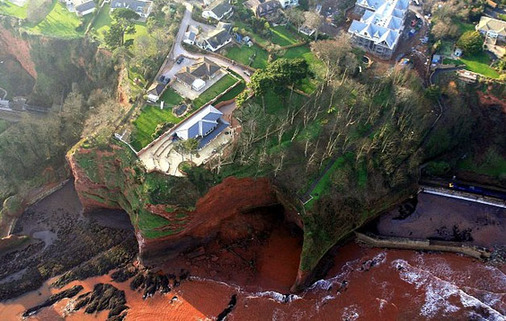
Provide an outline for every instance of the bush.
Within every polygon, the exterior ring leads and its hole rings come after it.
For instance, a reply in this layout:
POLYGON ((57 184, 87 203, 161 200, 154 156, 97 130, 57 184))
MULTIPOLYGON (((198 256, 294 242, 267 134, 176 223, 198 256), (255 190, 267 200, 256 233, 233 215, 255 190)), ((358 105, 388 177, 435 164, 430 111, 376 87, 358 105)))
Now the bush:
POLYGON ((151 135, 152 139, 156 139, 157 138, 166 131, 174 126, 174 124, 170 122, 166 122, 164 123, 158 124, 156 128, 154 133, 151 135))
POLYGON ((467 31, 457 40, 457 46, 463 49, 465 54, 467 56, 481 52, 484 40, 483 36, 477 31, 467 31))
POLYGON ((434 161, 429 163, 428 164, 425 169, 427 173, 428 174, 432 176, 442 176, 446 174, 450 171, 451 167, 448 163, 444 161, 440 161, 438 162, 434 161))

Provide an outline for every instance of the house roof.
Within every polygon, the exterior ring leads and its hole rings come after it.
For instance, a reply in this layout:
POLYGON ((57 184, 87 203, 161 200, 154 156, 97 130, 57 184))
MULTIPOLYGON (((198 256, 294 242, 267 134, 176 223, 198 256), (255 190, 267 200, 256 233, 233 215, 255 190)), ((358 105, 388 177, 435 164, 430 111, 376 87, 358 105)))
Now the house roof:
POLYGON ((257 15, 261 16, 269 13, 282 7, 278 0, 272 0, 260 4, 257 6, 256 11, 257 15))
POLYGON ((409 6, 409 0, 357 0, 356 5, 375 11, 379 9, 386 4, 389 5, 393 5, 395 9, 402 10, 407 10, 409 6))
POLYGON ((391 49, 395 47, 401 35, 401 30, 403 26, 404 17, 409 5, 409 0, 357 0, 357 4, 371 8, 371 10, 366 10, 359 21, 354 20, 348 30, 348 32, 373 41, 374 43, 383 45, 391 49))
POLYGON ((196 37, 196 33, 195 33, 192 31, 190 31, 187 38, 192 41, 195 41, 196 37))
POLYGON ((134 11, 137 13, 142 13, 150 6, 152 2, 151 1, 131 0, 112 0, 111 3, 111 7, 112 9, 121 8, 126 8, 134 11))
POLYGON ((218 3, 209 9, 211 11, 218 17, 220 18, 227 13, 232 9, 232 7, 227 1, 223 1, 219 3, 218 3))
POLYGON ((180 124, 176 131, 177 136, 182 139, 187 139, 199 137, 203 137, 207 133, 218 125, 218 121, 221 117, 224 114, 211 105, 208 105, 190 117, 180 124))
POLYGON ((199 59, 196 63, 191 66, 182 69, 175 75, 179 80, 184 82, 190 86, 193 84, 196 79, 208 79, 218 71, 222 68, 210 60, 206 57, 204 57, 199 59))
POLYGON ((356 34, 364 38, 367 38, 373 41, 377 44, 381 44, 388 47, 389 49, 393 49, 397 43, 400 36, 399 32, 394 30, 389 29, 379 26, 365 23, 354 20, 352 23, 348 31, 348 32, 356 34))
POLYGON ((497 19, 495 19, 488 17, 482 16, 479 23, 477 24, 476 29, 477 30, 484 31, 486 32, 491 31, 495 32, 499 35, 504 36, 506 36, 506 21, 502 21, 497 19))
POLYGON ((90 0, 74 0, 73 3, 76 11, 80 12, 84 12, 92 9, 95 8, 95 4, 94 1, 90 0))
POLYGON ((212 48, 217 48, 221 46, 228 40, 231 38, 230 33, 226 30, 222 30, 205 40, 212 48))
POLYGON ((221 21, 217 23, 216 29, 219 30, 228 30, 226 31, 231 32, 233 25, 230 23, 225 22, 221 21))

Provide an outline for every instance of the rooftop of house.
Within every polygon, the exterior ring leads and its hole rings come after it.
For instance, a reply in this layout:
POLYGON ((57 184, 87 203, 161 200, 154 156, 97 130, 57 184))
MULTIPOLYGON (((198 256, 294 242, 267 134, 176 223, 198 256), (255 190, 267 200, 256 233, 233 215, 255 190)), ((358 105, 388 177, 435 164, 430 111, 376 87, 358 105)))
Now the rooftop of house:
POLYGON ((181 139, 188 139, 200 137, 204 137, 210 133, 214 129, 221 124, 219 123, 229 125, 220 117, 224 114, 211 105, 208 105, 197 112, 182 122, 178 127, 176 131, 177 136, 181 139))
POLYGON ((143 11, 146 7, 150 6, 152 2, 151 1, 133 0, 112 0, 111 3, 111 7, 112 9, 121 8, 125 8, 130 9, 134 11, 139 12, 143 11))
POLYGON ((206 40, 209 45, 214 48, 217 48, 223 44, 229 39, 231 38, 230 33, 226 30, 224 29, 220 31, 211 36, 207 39, 206 40))
POLYGON ((409 0, 400 0, 402 1, 396 0, 357 0, 356 5, 370 10, 375 11, 379 9, 386 4, 394 4, 395 9, 403 10, 407 10, 409 6, 409 0))
POLYGON ((224 1, 218 2, 212 5, 208 10, 213 12, 217 17, 221 17, 232 9, 232 6, 226 0, 224 1))
POLYGON ((506 21, 504 21, 488 17, 482 16, 479 22, 476 27, 476 30, 488 31, 492 31, 502 36, 506 36, 506 21))
POLYGON ((276 0, 273 0, 262 3, 261 3, 257 6, 256 11, 259 15, 281 8, 281 4, 276 0))
POLYGON ((180 80, 191 86, 196 79, 208 79, 222 68, 207 58, 203 57, 198 60, 195 64, 182 68, 175 76, 180 80))
POLYGON ((82 12, 95 8, 96 5, 95 5, 94 1, 90 0, 73 0, 74 7, 76 11, 82 12))
POLYGON ((401 35, 401 30, 403 26, 405 13, 409 5, 409 0, 357 0, 357 3, 375 10, 366 10, 359 21, 354 20, 347 32, 349 32, 371 40, 377 44, 381 44, 391 49, 395 47, 401 35))

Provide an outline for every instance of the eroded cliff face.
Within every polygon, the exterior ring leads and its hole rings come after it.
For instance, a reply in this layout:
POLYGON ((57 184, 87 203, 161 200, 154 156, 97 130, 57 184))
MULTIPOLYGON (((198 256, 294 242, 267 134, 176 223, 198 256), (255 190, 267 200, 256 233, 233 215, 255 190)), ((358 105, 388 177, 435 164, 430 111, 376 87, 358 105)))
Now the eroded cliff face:
POLYGON ((0 54, 6 54, 14 56, 17 60, 28 73, 35 79, 37 79, 37 73, 35 68, 35 64, 30 53, 31 49, 29 42, 22 39, 16 37, 9 31, 1 27, 0 28, 0 54))
POLYGON ((104 149, 88 149, 83 147, 86 143, 77 146, 68 153, 67 158, 75 178, 75 186, 85 211, 97 208, 124 209, 128 214, 135 229, 141 258, 145 261, 150 262, 157 258, 175 256, 181 252, 201 245, 216 237, 226 242, 248 237, 251 230, 262 230, 262 223, 258 220, 251 219, 248 213, 255 209, 270 207, 279 204, 276 192, 268 179, 239 178, 229 177, 212 187, 203 195, 195 199, 194 206, 188 206, 188 199, 182 199, 189 196, 182 189, 191 190, 193 184, 188 178, 171 178, 164 175, 158 183, 174 184, 168 187, 181 190, 181 201, 177 201, 178 191, 174 191, 177 199, 161 203, 153 196, 161 191, 153 187, 153 173, 146 174, 132 152, 121 146, 113 144, 104 149))

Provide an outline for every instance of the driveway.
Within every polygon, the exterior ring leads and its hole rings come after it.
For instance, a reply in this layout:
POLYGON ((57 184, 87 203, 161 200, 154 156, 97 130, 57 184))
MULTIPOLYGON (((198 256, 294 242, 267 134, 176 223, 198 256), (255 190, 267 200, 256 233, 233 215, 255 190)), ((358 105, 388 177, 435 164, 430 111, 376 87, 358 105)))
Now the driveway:
POLYGON ((212 55, 208 55, 197 53, 193 53, 189 52, 183 48, 182 43, 186 31, 189 25, 200 26, 205 31, 209 31, 214 29, 214 26, 207 25, 194 21, 191 16, 191 11, 192 7, 191 4, 186 3, 186 9, 177 34, 173 47, 157 75, 156 80, 162 74, 168 73, 172 69, 175 64, 175 60, 181 55, 194 60, 205 57, 224 68, 232 70, 243 78, 246 82, 250 82, 250 77, 244 73, 250 71, 219 57, 212 55))

